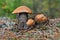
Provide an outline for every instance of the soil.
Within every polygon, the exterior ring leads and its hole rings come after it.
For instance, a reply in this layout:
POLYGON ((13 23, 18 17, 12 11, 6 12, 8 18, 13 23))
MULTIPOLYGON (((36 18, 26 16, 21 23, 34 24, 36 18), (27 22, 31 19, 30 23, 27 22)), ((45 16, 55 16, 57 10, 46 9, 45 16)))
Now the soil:
POLYGON ((49 24, 45 25, 42 25, 39 29, 35 28, 31 30, 28 31, 24 30, 20 30, 19 33, 17 28, 16 28, 18 23, 17 19, 10 19, 6 17, 0 17, 0 24, 1 24, 0 28, 1 26, 0 31, 0 40, 60 40, 60 27, 59 29, 60 25, 57 24, 60 24, 60 18, 53 19, 49 19, 49 24), (4 25, 4 23, 5 23, 5 24, 4 25))

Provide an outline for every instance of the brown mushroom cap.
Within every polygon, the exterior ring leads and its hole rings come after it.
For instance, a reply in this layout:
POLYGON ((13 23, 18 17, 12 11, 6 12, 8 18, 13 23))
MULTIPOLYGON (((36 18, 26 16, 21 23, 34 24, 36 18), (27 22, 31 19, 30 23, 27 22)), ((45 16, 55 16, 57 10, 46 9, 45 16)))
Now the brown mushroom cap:
POLYGON ((33 19, 27 19, 29 20, 25 23, 29 26, 33 26, 35 23, 33 19))
POLYGON ((23 12, 26 12, 32 14, 32 13, 31 9, 26 6, 21 6, 17 8, 11 13, 15 14, 23 12))
POLYGON ((35 21, 38 22, 45 22, 47 19, 46 15, 45 17, 44 14, 39 14, 35 16, 35 21))

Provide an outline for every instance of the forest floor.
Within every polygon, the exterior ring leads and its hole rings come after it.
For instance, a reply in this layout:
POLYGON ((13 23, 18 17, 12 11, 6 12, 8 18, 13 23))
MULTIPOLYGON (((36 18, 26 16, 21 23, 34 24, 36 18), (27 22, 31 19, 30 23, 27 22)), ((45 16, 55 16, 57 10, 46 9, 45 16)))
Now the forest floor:
POLYGON ((46 25, 42 25, 42 27, 38 29, 36 28, 33 29, 26 32, 25 30, 22 30, 22 34, 21 32, 17 32, 17 29, 13 30, 12 29, 12 28, 16 28, 16 25, 14 25, 18 22, 17 21, 16 19, 12 19, 5 17, 0 17, 0 40, 60 40, 60 27, 59 29, 60 25, 60 18, 53 19, 49 19, 49 24, 45 26, 46 25))

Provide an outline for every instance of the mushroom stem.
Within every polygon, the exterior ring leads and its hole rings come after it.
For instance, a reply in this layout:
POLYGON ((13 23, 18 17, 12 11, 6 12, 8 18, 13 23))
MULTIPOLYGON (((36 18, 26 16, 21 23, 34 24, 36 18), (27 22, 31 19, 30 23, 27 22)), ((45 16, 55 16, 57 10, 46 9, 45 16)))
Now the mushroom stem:
POLYGON ((18 28, 19 30, 26 29, 27 29, 26 22, 28 19, 28 15, 26 13, 22 13, 16 16, 18 16, 18 28))

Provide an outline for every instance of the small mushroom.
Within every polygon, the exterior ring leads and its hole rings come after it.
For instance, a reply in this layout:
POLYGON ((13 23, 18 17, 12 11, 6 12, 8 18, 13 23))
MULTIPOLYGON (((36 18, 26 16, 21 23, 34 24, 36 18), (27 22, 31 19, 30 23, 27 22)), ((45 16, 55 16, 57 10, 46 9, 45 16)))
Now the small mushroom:
POLYGON ((33 26, 35 23, 36 22, 32 19, 27 19, 29 20, 25 23, 29 26, 33 26))
POLYGON ((16 14, 17 14, 18 24, 18 29, 27 29, 26 23, 28 19, 28 14, 32 14, 32 13, 31 9, 26 6, 21 6, 17 8, 11 13, 16 14))
POLYGON ((48 21, 47 22, 48 18, 43 14, 37 14, 35 17, 35 24, 36 28, 38 28, 42 27, 43 24, 47 25, 48 21))
POLYGON ((35 16, 35 21, 39 23, 41 22, 45 22, 47 19, 47 17, 43 14, 39 14, 35 16))
POLYGON ((28 19, 28 21, 26 23, 28 27, 28 30, 30 30, 34 28, 35 21, 32 19, 28 19))

